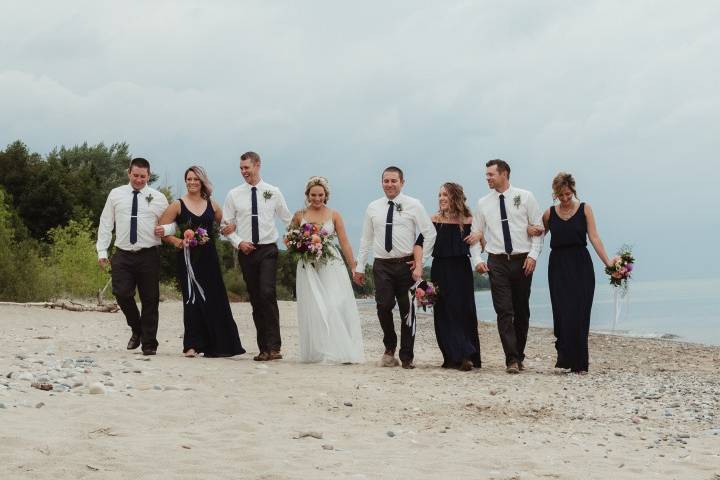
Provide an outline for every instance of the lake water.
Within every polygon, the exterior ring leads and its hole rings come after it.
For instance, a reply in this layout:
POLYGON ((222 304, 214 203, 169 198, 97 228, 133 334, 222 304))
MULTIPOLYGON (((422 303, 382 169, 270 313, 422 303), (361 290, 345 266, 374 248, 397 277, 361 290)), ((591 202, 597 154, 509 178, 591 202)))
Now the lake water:
MULTIPOLYGON (((669 338, 712 345, 720 345, 720 279, 699 279, 697 280, 684 280, 633 282, 627 296, 622 302, 621 316, 615 327, 615 333, 642 337, 669 338)), ((591 330, 599 332, 611 332, 613 327, 614 311, 614 289, 598 279, 591 319, 591 330)), ((552 313, 548 288, 542 285, 533 286, 531 296, 531 326, 552 326, 552 313)), ((475 294, 479 320, 494 323, 496 318, 489 291, 480 291, 475 294)))

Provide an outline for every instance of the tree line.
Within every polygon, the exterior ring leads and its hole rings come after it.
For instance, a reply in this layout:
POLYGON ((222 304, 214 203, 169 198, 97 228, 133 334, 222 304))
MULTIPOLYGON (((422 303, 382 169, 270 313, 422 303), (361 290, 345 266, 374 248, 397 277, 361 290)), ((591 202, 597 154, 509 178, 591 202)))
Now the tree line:
MULTIPOLYGON (((87 145, 55 148, 45 156, 30 151, 22 141, 15 141, 0 151, 0 301, 46 301, 63 297, 94 298, 109 280, 109 274, 98 267, 95 247, 97 226, 107 195, 112 188, 127 183, 127 168, 132 157, 127 143, 87 145)), ((236 253, 228 242, 218 240, 216 244, 227 290, 231 300, 247 300, 247 290, 236 261, 236 253)), ((166 298, 180 298, 175 276, 176 250, 164 245, 161 249, 161 295, 166 298)), ((278 260, 278 298, 286 300, 294 299, 296 263, 282 250, 278 260)), ((364 297, 373 293, 372 275, 364 287, 354 286, 356 295, 364 297)), ((155 186, 172 201, 174 196, 171 187, 155 186)), ((158 183, 157 175, 152 175, 150 184, 158 183)), ((111 298, 109 287, 105 296, 111 298)))

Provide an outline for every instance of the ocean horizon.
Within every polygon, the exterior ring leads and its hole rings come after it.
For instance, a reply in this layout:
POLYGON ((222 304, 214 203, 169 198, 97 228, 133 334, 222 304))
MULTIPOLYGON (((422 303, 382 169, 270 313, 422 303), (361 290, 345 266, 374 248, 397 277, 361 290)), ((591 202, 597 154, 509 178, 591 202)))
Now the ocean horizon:
MULTIPOLYGON (((663 338, 709 345, 720 345, 720 296, 720 279, 679 279, 681 280, 633 281, 626 296, 621 301, 621 314, 613 329, 615 288, 600 281, 596 284, 590 327, 593 332, 652 338, 663 338)), ((544 284, 532 287, 530 303, 531 316, 530 321, 531 326, 553 327, 552 312, 548 287, 544 284)), ((475 292, 475 298, 479 321, 495 323, 496 319, 489 289, 475 292)))

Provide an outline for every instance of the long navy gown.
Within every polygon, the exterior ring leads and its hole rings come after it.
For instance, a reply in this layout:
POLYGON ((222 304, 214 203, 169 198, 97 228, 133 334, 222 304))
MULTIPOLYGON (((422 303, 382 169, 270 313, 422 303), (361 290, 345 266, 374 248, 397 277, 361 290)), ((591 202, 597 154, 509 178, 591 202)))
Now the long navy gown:
POLYGON ((558 216, 554 206, 550 208, 549 229, 551 236, 551 251, 549 260, 548 277, 553 316, 554 332, 556 339, 557 360, 556 367, 579 372, 587 371, 589 366, 588 353, 588 338, 595 283, 594 269, 590 255, 587 249, 587 221, 584 208, 585 204, 581 203, 576 213, 568 220, 564 220, 558 216))
MULTIPOLYGON (((437 341, 443 357, 442 368, 459 368, 464 360, 470 360, 475 368, 481 368, 481 362, 477 315, 475 303, 473 273, 471 264, 469 247, 463 240, 470 232, 470 224, 459 225, 455 224, 434 222, 437 234, 432 254, 431 280, 438 289, 437 300, 433 307, 434 323, 437 341)), ((424 239, 421 234, 416 243, 422 246, 424 239)))
MULTIPOLYGON (((181 286, 184 304, 183 319, 185 330, 183 340, 183 352, 193 349, 207 357, 227 357, 245 353, 240 340, 236 324, 233 318, 219 265, 219 260, 214 242, 211 240, 205 244, 190 248, 191 265, 195 278, 202 289, 202 296, 199 288, 191 281, 189 286, 184 254, 181 249, 177 255, 177 269, 178 281, 181 286)), ((206 210, 199 216, 189 211, 181 199, 181 210, 176 219, 177 224, 183 228, 191 228, 195 230, 199 227, 204 228, 211 233, 214 226, 214 212, 211 203, 208 199, 206 210)))

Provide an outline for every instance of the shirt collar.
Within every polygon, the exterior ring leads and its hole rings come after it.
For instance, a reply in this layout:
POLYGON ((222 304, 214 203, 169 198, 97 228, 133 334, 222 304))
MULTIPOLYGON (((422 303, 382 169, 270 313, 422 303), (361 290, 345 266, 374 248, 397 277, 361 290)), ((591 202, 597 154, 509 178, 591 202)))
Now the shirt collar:
POLYGON ((397 205, 397 204, 402 203, 403 193, 401 192, 393 199, 392 200, 387 197, 388 196, 384 197, 386 203, 388 202, 392 202, 397 205))
MULTIPOLYGON (((504 192, 502 194, 506 198, 508 198, 510 196, 513 189, 512 185, 509 185, 507 190, 504 192)), ((498 199, 501 194, 497 190, 493 190, 493 191, 498 199)))
MULTIPOLYGON (((260 190, 265 184, 263 180, 261 178, 258 183, 255 185, 254 186, 257 190, 260 190)), ((246 181, 244 184, 247 189, 250 190, 253 188, 253 185, 252 185, 246 181)))
MULTIPOLYGON (((147 183, 140 191, 139 189, 139 194, 141 195, 147 192, 147 191, 149 187, 147 183)), ((131 183, 129 182, 127 185, 130 192, 133 192, 134 190, 131 183)))

